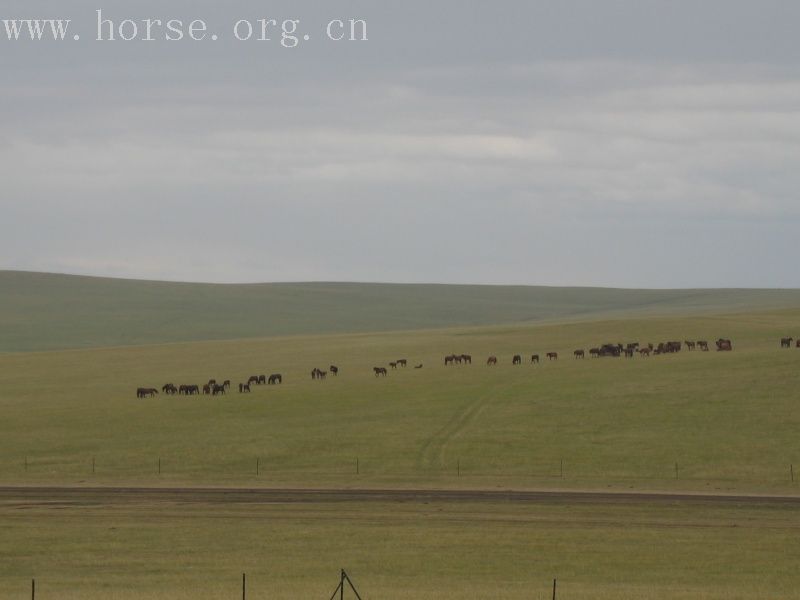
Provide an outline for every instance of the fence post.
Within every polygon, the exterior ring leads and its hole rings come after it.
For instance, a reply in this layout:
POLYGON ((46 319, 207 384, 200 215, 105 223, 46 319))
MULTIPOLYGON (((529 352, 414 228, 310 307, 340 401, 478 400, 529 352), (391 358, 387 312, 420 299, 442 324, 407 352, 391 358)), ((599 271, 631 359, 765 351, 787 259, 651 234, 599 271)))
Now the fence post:
POLYGON ((32 579, 31 592, 31 599, 34 600, 35 600, 35 579, 32 579))
POLYGON ((244 572, 242 575, 242 600, 246 600, 246 575, 244 572))

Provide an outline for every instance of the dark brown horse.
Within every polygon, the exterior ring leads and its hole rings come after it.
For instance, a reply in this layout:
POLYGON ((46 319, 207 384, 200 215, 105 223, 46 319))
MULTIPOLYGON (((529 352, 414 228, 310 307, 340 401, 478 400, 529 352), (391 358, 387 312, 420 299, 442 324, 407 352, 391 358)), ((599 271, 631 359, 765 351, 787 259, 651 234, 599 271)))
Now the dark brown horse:
POLYGON ((212 386, 209 384, 205 384, 202 389, 204 395, 206 395, 211 394, 212 390, 212 386))
POLYGON ((585 352, 583 349, 579 349, 574 351, 574 358, 577 359, 584 359, 585 357, 585 352))
POLYGON ((472 356, 470 355, 464 354, 460 356, 464 364, 472 364, 472 356))
POLYGON ((250 376, 247 382, 248 385, 253 384, 259 385, 259 376, 252 375, 254 376, 250 376))
POLYGON ((178 394, 178 389, 174 384, 170 383, 166 384, 162 387, 162 392, 167 394, 169 395, 173 395, 178 394))
POLYGON ((684 342, 687 348, 687 350, 692 351, 696 349, 696 342, 687 340, 684 342))
POLYGON ((444 362, 445 366, 453 365, 454 364, 456 359, 455 355, 449 355, 445 357, 444 362))
POLYGON ((389 365, 391 369, 397 369, 397 363, 395 362, 390 362, 389 365))
POLYGON ((333 376, 338 376, 339 370, 339 368, 338 367, 334 365, 330 365, 329 370, 333 376))
POLYGON ((548 352, 546 356, 547 356, 548 360, 552 361, 553 360, 558 360, 558 353, 556 352, 548 352))
POLYGON ((540 362, 540 356, 537 354, 535 354, 531 356, 531 364, 539 364, 540 362))
POLYGON ((398 366, 407 367, 407 363, 408 363, 407 359, 400 359, 396 361, 396 362, 398 366))
POLYGON ((227 388, 223 385, 218 384, 214 384, 212 387, 212 395, 216 396, 217 395, 224 395, 226 394, 226 390, 227 388))
POLYGON ((145 388, 139 387, 141 388, 137 388, 137 398, 153 397, 159 393, 157 389, 153 388, 145 388))
POLYGON ((784 348, 790 348, 792 344, 793 338, 789 337, 787 338, 782 338, 781 341, 781 347, 784 348))
POLYGON ((717 351, 732 351, 732 343, 730 339, 725 339, 721 338, 716 341, 717 351))
POLYGON ((515 355, 512 360, 512 364, 515 365, 521 365, 522 363, 522 359, 521 355, 515 355))
POLYGON ((498 360, 496 356, 490 356, 487 361, 487 365, 490 366, 496 366, 498 362, 498 360))
POLYGON ((282 375, 280 374, 271 374, 268 380, 268 384, 271 385, 282 384, 282 375))
POLYGON ((240 383, 239 386, 239 393, 250 393, 251 389, 249 384, 240 383))
POLYGON ((700 340, 702 341, 697 341, 697 347, 702 351, 709 351, 709 346, 707 341, 704 341, 700 340))
POLYGON ((386 368, 380 367, 374 367, 373 370, 375 374, 376 377, 382 376, 385 377, 389 374, 386 368))

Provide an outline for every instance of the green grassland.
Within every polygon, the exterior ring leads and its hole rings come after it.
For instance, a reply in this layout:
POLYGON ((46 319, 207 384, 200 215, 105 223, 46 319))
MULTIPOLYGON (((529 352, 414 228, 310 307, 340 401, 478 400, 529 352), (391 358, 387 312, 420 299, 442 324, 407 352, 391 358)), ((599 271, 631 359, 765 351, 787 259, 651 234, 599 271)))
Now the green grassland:
POLYGON ((37 578, 37 599, 204 600, 241 597, 241 572, 248 573, 248 599, 329 598, 338 582, 338 567, 346 567, 363 598, 436 600, 442 598, 550 599, 553 578, 559 578, 559 599, 697 599, 708 600, 800 598, 798 517, 795 509, 751 506, 720 507, 686 504, 652 506, 632 504, 618 506, 470 504, 432 503, 373 504, 177 505, 71 506, 0 506, 0 598, 30 598, 30 578, 37 578))
POLYGON ((429 331, 277 338, 1 355, 0 482, 285 485, 365 486, 552 487, 777 491, 792 491, 790 464, 800 465, 799 349, 780 350, 778 339, 800 329, 800 310, 787 310, 752 314, 613 320, 556 325, 487 327, 429 331), (649 358, 572 360, 571 350, 619 340, 715 339, 721 335, 734 339, 734 353, 690 352, 649 358), (135 388, 230 379, 236 384, 253 374, 283 373, 284 385, 257 388, 248 396, 135 398, 135 388), (560 361, 512 367, 511 355, 560 351, 560 361), (404 356, 412 364, 380 379, 373 376, 372 367, 404 356), (442 356, 453 352, 474 354, 475 365, 444 368, 442 356), (341 367, 340 377, 312 382, 310 369, 333 363, 341 367), (501 359, 494 369, 483 363, 490 353, 501 359), (160 457, 163 473, 155 472, 160 457))
MULTIPOLYGON (((618 313, 549 314, 542 323, 463 326, 425 330, 361 332, 380 311, 353 316, 346 333, 132 345, 146 340, 126 333, 140 329, 146 310, 116 330, 119 314, 100 318, 96 325, 67 320, 54 345, 87 346, 113 339, 119 347, 0 353, 0 485, 103 485, 379 488, 646 490, 798 495, 800 483, 791 480, 790 465, 800 466, 800 350, 779 348, 781 336, 800 336, 800 308, 713 311, 710 303, 703 310, 661 307, 651 315, 641 307, 618 313), (571 351, 609 342, 715 339, 731 337, 734 352, 690 352, 649 358, 573 360, 571 351), (284 385, 257 388, 248 396, 135 398, 135 388, 230 379, 236 385, 250 375, 283 373, 284 385), (560 361, 511 366, 512 355, 559 351, 560 361), (371 368, 404 357, 411 365, 378 380, 371 368), (310 369, 334 364, 341 368, 340 377, 312 382, 310 369), (472 353, 474 365, 444 367, 444 354, 472 353), (501 359, 497 368, 484 364, 490 354, 501 359)), ((364 503, 116 505, 0 502, 0 598, 28 597, 31 576, 39 582, 38 598, 241 598, 240 573, 248 572, 252 598, 330 597, 341 565, 349 570, 366 598, 550 598, 552 577, 560 578, 559 598, 800 598, 797 509, 773 505, 658 504, 364 503)), ((5 348, 48 348, 46 327, 15 330, 5 348)), ((168 340, 180 339, 190 328, 165 316, 157 322, 168 340)), ((27 319, 18 311, 2 318, 18 325, 27 319)), ((303 333, 286 316, 288 333, 303 333)))
POLYGON ((304 334, 347 333, 423 329, 515 323, 655 315, 705 314, 800 307, 800 290, 638 290, 501 286, 417 285, 334 283, 229 285, 152 282, 8 271, 0 271, 0 352, 151 344, 169 342, 250 338, 304 334))

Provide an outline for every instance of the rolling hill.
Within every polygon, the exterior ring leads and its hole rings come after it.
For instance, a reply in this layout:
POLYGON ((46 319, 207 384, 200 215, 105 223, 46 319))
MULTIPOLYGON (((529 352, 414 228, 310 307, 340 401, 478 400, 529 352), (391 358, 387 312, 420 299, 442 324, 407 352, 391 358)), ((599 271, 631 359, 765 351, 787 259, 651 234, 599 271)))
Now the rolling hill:
POLYGON ((319 283, 282 283, 229 285, 143 281, 0 270, 0 352, 32 351, 309 334, 370 332, 551 321, 562 321, 652 315, 684 315, 800 307, 800 290, 697 289, 693 290, 635 290, 631 289, 409 284, 319 283))

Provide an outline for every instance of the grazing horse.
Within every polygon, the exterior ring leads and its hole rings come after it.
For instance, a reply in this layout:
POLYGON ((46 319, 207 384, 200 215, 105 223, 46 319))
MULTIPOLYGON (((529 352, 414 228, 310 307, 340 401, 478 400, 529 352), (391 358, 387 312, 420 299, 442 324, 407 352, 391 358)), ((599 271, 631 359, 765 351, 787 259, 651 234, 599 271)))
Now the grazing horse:
POLYGON ((375 374, 376 377, 382 376, 387 377, 388 373, 387 369, 382 367, 374 367, 373 370, 375 374))
POLYGON ((515 355, 512 360, 512 364, 515 365, 521 365, 522 363, 522 359, 521 355, 515 355))
POLYGON ((211 394, 212 390, 212 388, 210 384, 205 384, 202 389, 204 395, 206 395, 211 394))
POLYGON ((585 352, 583 349, 579 349, 574 351, 574 358, 577 359, 584 359, 585 357, 585 352))
POLYGON ((217 395, 225 395, 226 393, 226 388, 224 385, 214 384, 212 388, 212 395, 216 396, 217 395))
POLYGON ((247 383, 248 385, 253 384, 259 385, 259 376, 257 376, 253 375, 255 376, 250 376, 247 383))
POLYGON ((465 364, 472 364, 472 356, 470 355, 464 354, 460 357, 465 364))
POLYGON ((697 347, 702 351, 709 351, 708 341, 697 341, 697 347))
POLYGON ((185 388, 183 392, 187 395, 199 395, 200 393, 200 387, 197 385, 186 385, 180 387, 185 388))
POLYGON ((170 383, 166 384, 162 387, 162 392, 163 392, 169 395, 173 395, 178 394, 178 389, 174 384, 170 383))
POLYGON ((230 380, 225 380, 222 385, 227 389, 230 389, 231 384, 230 380))
POLYGON ((444 360, 445 366, 453 365, 456 357, 453 355, 447 355, 444 360))
POLYGON ((397 365, 404 367, 404 368, 407 367, 407 359, 400 359, 396 361, 397 365))
POLYGON ((531 364, 539 364, 540 362, 540 356, 537 354, 535 354, 531 356, 531 364))
POLYGON ((487 365, 490 366, 496 366, 498 362, 498 360, 496 356, 490 356, 487 361, 487 365))
POLYGON ((591 348, 589 352, 591 357, 595 358, 599 358, 601 353, 600 348, 594 347, 596 348, 591 348))
POLYGON ((258 385, 263 385, 267 383, 267 379, 265 374, 264 376, 263 374, 258 376, 258 385))
POLYGON ((552 361, 553 360, 557 360, 558 358, 558 353, 556 352, 548 352, 546 356, 547 356, 548 360, 552 361))
POLYGON ((271 374, 268 380, 268 384, 271 385, 282 384, 282 375, 280 374, 271 374))
POLYGON ((180 395, 188 395, 189 393, 189 387, 191 386, 185 385, 180 385, 178 389, 179 396, 180 395))
POLYGON ((639 351, 640 355, 644 357, 649 357, 651 353, 651 349, 648 347, 643 347, 645 348, 640 348, 639 351))
POLYGON ((141 387, 137 389, 137 398, 153 397, 159 393, 157 389, 151 388, 141 388, 141 387))
POLYGON ((717 351, 732 351, 732 343, 730 339, 724 339, 720 338, 720 339, 716 341, 717 351))
POLYGON ((390 362, 389 365, 391 369, 397 369, 397 363, 395 362, 390 362))
POLYGON ((784 348, 790 348, 793 340, 793 338, 789 337, 787 338, 782 338, 781 341, 781 347, 784 348))
POLYGON ((250 393, 251 389, 249 384, 240 383, 239 386, 239 393, 250 393))
POLYGON ((688 341, 686 341, 684 342, 688 350, 692 351, 696 349, 696 345, 695 342, 686 340, 688 341))

